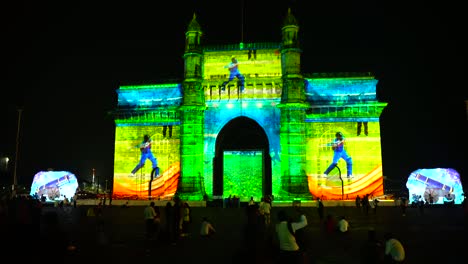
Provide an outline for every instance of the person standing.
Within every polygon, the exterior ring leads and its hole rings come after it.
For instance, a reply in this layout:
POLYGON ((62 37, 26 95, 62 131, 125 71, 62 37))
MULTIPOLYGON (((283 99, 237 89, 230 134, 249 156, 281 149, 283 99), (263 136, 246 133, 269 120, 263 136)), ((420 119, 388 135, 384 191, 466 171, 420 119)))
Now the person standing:
POLYGON ((267 200, 264 196, 259 206, 260 207, 259 209, 262 215, 263 215, 265 226, 268 226, 271 222, 271 205, 267 200))
POLYGON ((318 200, 318 213, 320 221, 321 222, 323 221, 324 217, 324 206, 322 201, 319 197, 318 200))
POLYGON ((155 203, 151 201, 149 205, 145 207, 144 212, 145 227, 146 235, 146 239, 150 239, 153 238, 154 232, 154 223, 156 215, 155 208, 154 210, 155 203))
POLYGON ((357 122, 357 136, 360 136, 362 129, 362 125, 364 125, 364 132, 367 137, 368 135, 368 122, 357 122))
POLYGON ((159 240, 159 237, 161 229, 161 212, 159 207, 157 206, 153 206, 155 213, 156 214, 154 218, 154 226, 153 224, 154 230, 154 234, 153 236, 155 240, 159 240))
POLYGON ((400 199, 400 206, 402 214, 402 216, 406 216, 407 201, 406 197, 402 196, 400 199))
POLYGON ((191 209, 188 203, 189 202, 184 202, 182 208, 183 208, 182 225, 182 229, 181 236, 184 237, 189 235, 189 226, 192 221, 191 216, 191 209))
POLYGON ((369 194, 365 194, 367 195, 364 195, 361 201, 361 205, 362 203, 363 210, 366 215, 368 215, 370 205, 369 198, 369 194))
POLYGON ((296 241, 296 231, 307 226, 307 219, 305 215, 301 213, 299 222, 290 222, 287 214, 284 210, 280 210, 277 216, 279 221, 275 229, 279 245, 280 254, 278 263, 301 263, 303 260, 303 252, 296 241))
POLYGON ((240 81, 238 83, 239 89, 242 93, 244 90, 244 86, 245 78, 241 73, 239 70, 238 62, 235 56, 232 56, 231 59, 231 63, 230 63, 224 67, 227 68, 228 68, 230 73, 228 81, 224 81, 221 86, 221 89, 224 91, 227 84, 235 78, 236 78, 240 81))
POLYGON ((152 163, 153 170, 155 171, 157 177, 158 175, 159 177, 159 172, 157 159, 154 156, 151 150, 152 141, 148 135, 144 135, 144 138, 142 142, 138 147, 140 148, 141 154, 140 160, 139 162, 131 172, 131 177, 134 177, 136 172, 142 167, 144 166, 146 159, 149 159, 152 163))
POLYGON ((361 199, 359 195, 357 195, 355 201, 356 209, 357 207, 360 212, 361 204, 361 199))
POLYGON ((347 165, 347 175, 348 179, 349 179, 353 178, 352 171, 353 168, 352 159, 348 154, 344 146, 346 141, 344 136, 342 132, 336 132, 335 137, 334 141, 329 145, 331 145, 334 152, 332 163, 329 166, 325 171, 323 175, 323 177, 327 177, 330 172, 337 166, 338 162, 341 158, 344 159, 347 165))
POLYGON ((376 198, 374 198, 372 202, 373 204, 373 209, 375 215, 377 212, 378 203, 381 202, 376 198))
POLYGON ((172 244, 172 245, 176 245, 176 229, 177 227, 175 215, 175 210, 171 202, 169 200, 166 204, 165 209, 165 223, 166 231, 168 242, 172 244))

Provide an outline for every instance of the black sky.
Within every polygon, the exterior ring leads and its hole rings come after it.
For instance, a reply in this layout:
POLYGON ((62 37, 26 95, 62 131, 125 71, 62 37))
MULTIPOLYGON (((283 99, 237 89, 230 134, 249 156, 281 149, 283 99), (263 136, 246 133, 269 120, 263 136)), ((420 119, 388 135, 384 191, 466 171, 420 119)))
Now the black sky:
POLYGON ((17 107, 23 108, 19 146, 18 174, 20 181, 29 184, 35 172, 49 168, 72 171, 81 178, 90 177, 92 168, 103 177, 111 177, 113 169, 114 121, 107 113, 116 107, 116 90, 120 85, 162 82, 173 79, 180 80, 183 74, 183 52, 186 28, 195 12, 204 33, 203 44, 221 44, 245 42, 281 42, 281 25, 289 6, 299 22, 303 73, 371 71, 379 78, 378 94, 380 99, 389 103, 381 119, 384 173, 396 179, 420 167, 452 166, 466 173, 467 156, 464 150, 468 145, 463 138, 467 135, 466 109, 463 100, 468 98, 468 89, 464 81, 466 74, 465 19, 460 6, 430 5, 423 1, 415 1, 411 4, 389 5, 380 1, 272 1, 109 1, 24 1, 16 1, 3 10, 1 21, 4 41, 1 105, 2 121, 0 143, 0 153, 14 158, 18 116, 17 107))

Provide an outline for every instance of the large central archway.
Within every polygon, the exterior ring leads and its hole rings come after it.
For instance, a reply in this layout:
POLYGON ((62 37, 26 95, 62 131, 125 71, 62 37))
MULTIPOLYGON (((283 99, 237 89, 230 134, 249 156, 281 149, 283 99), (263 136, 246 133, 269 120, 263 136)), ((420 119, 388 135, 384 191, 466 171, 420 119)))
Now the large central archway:
MULTIPOLYGON (((225 157, 226 153, 235 153, 247 156, 247 159, 254 160, 258 160, 258 165, 262 168, 255 170, 255 175, 248 175, 249 179, 242 179, 238 187, 242 189, 244 194, 249 193, 247 189, 256 189, 262 196, 267 195, 272 193, 272 179, 271 158, 269 154, 269 143, 268 138, 263 128, 255 121, 246 117, 239 117, 232 120, 224 126, 218 135, 216 142, 214 162, 213 181, 213 195, 218 196, 226 196, 231 194, 225 192, 227 172, 237 169, 240 173, 246 173, 246 170, 242 170, 243 168, 242 158, 237 158, 241 162, 227 164, 225 157), (240 166, 235 169, 234 166, 240 166), (258 156, 256 158, 251 156, 258 156), (227 167, 232 166, 232 168, 227 167)), ((250 197, 241 197, 241 199, 248 199, 250 197)), ((237 196, 241 194, 232 193, 237 196)))

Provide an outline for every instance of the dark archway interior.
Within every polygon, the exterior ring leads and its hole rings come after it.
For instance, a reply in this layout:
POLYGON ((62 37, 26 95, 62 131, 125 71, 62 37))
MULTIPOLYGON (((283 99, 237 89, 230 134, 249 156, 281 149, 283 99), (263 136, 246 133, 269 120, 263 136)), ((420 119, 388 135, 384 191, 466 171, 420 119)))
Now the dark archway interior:
POLYGON ((268 138, 263 128, 258 123, 251 119, 246 117, 239 117, 230 121, 219 133, 216 142, 216 151, 214 159, 213 184, 213 195, 218 196, 223 196, 223 154, 224 150, 250 150, 254 149, 263 150, 263 164, 264 170, 263 181, 263 195, 271 194, 272 190, 272 179, 271 158, 269 154, 269 145, 268 138))

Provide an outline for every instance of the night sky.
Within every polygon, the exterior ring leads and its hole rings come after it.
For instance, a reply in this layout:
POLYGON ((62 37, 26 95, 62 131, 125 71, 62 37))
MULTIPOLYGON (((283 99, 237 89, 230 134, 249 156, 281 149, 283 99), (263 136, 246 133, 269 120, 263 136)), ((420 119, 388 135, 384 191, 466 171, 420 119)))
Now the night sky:
MULTIPOLYGON (((0 155, 14 159, 18 124, 18 108, 23 109, 21 116, 17 172, 20 183, 30 184, 35 173, 49 168, 71 171, 81 179, 90 179, 93 167, 99 177, 111 178, 113 171, 114 122, 109 112, 116 108, 116 90, 121 85, 181 81, 183 76, 183 56, 187 25, 195 12, 204 33, 201 43, 209 45, 281 41, 281 26, 289 6, 299 22, 303 73, 326 72, 373 72, 379 80, 378 95, 380 100, 389 103, 381 118, 382 147, 384 172, 389 178, 388 184, 398 186, 414 169, 426 167, 453 167, 463 174, 467 173, 467 120, 464 100, 468 99, 466 80, 466 43, 462 39, 466 32, 462 6, 431 6, 421 1, 410 5, 390 6, 374 1, 352 1, 360 4, 351 4, 346 1, 281 1, 280 5, 272 1, 110 1, 105 4, 100 1, 25 1, 15 1, 3 10, 1 18, 3 43, 0 104, 2 116, 0 135, 0 155)), ((2 183, 11 184, 14 163, 10 162, 9 172, 2 172, 2 183)))

